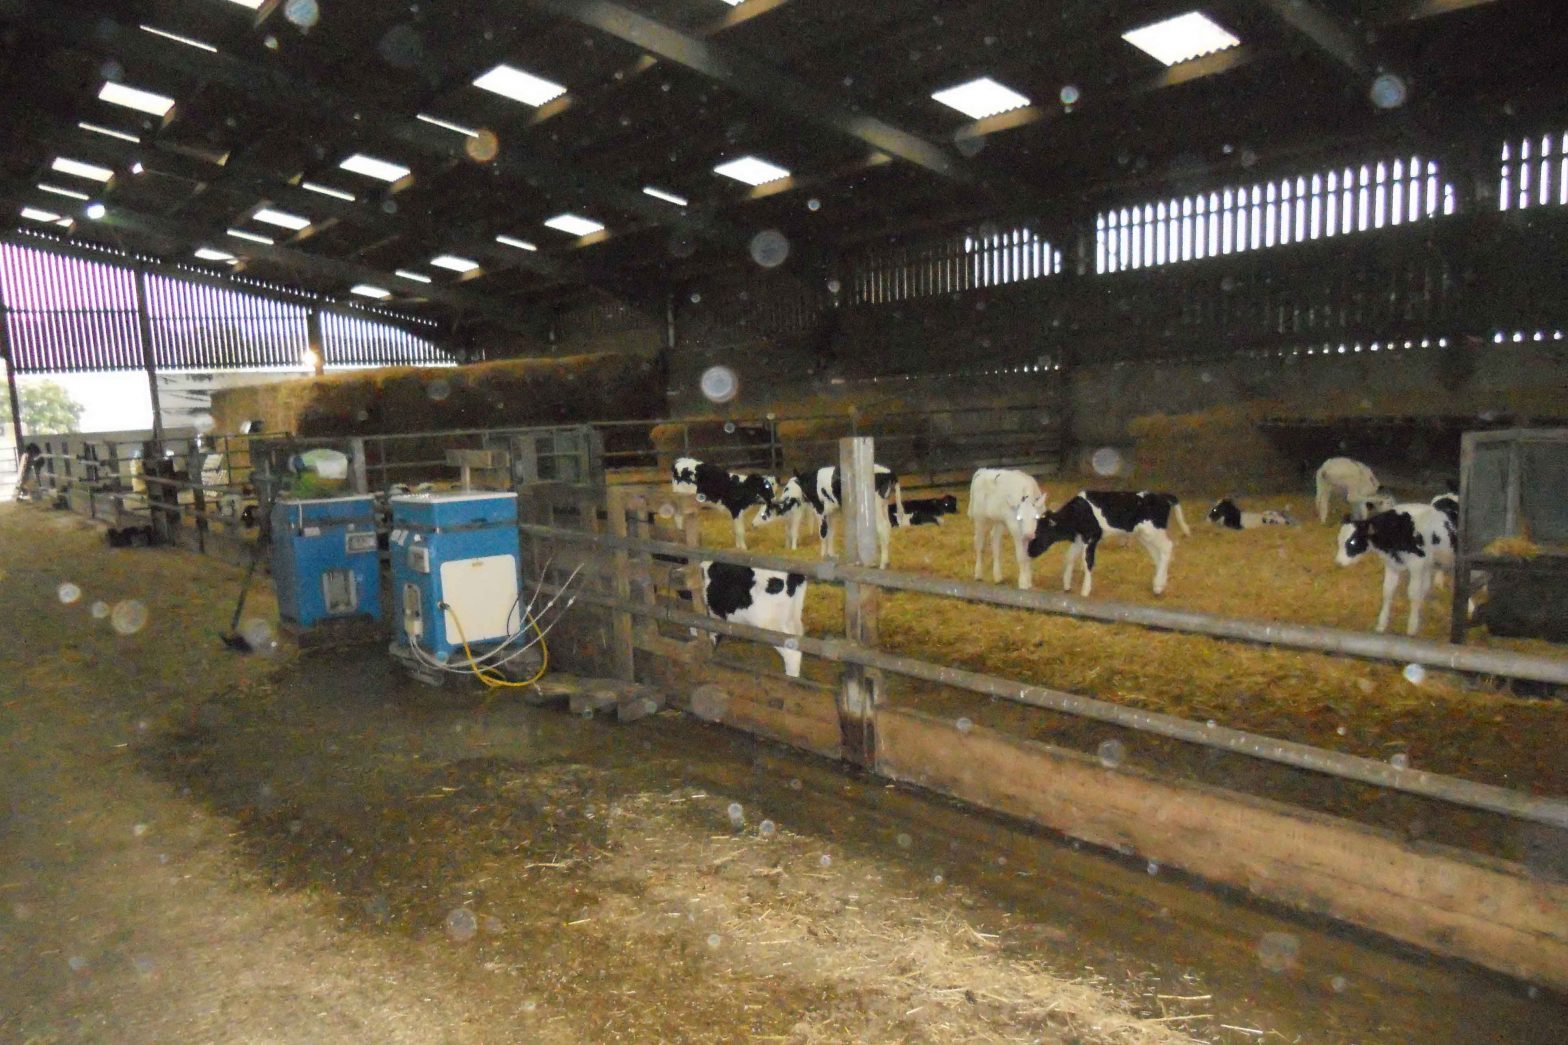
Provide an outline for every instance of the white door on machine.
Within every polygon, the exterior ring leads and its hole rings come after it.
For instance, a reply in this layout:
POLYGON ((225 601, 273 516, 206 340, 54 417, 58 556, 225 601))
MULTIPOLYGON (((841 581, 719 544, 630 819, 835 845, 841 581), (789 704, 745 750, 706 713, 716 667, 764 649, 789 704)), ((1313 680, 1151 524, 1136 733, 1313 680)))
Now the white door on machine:
POLYGON ((517 561, 511 554, 442 562, 440 567, 441 599, 446 605, 444 621, 448 643, 460 644, 460 635, 471 643, 508 637, 520 630, 517 561))

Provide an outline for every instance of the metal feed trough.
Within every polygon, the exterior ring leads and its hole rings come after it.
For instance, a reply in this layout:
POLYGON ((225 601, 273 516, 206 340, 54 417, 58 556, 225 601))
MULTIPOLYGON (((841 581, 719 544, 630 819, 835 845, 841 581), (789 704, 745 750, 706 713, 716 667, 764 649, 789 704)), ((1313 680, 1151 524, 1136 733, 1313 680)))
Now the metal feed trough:
POLYGON ((1489 574, 1489 597, 1484 614, 1485 622, 1494 634, 1568 641, 1568 492, 1568 428, 1466 432, 1461 450, 1460 516, 1450 640, 1463 643, 1467 626, 1472 570, 1489 574))

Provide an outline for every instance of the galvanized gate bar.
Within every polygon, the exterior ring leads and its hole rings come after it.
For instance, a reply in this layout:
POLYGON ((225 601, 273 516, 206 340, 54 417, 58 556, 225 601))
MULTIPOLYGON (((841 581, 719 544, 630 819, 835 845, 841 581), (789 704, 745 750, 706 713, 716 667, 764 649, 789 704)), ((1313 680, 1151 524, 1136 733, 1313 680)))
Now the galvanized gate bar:
MULTIPOLYGON (((1069 595, 1005 587, 905 572, 842 565, 828 560, 813 561, 708 548, 693 549, 680 545, 627 539, 626 548, 678 557, 684 561, 703 559, 802 573, 819 580, 874 584, 884 589, 959 598, 969 601, 1113 623, 1126 623, 1152 628, 1397 663, 1416 663, 1447 670, 1568 686, 1568 661, 1503 651, 1483 650, 1416 639, 1298 624, 1272 623, 1109 601, 1089 600, 1069 595)), ((613 547, 618 539, 524 525, 523 531, 533 536, 580 542, 606 541, 613 547)))

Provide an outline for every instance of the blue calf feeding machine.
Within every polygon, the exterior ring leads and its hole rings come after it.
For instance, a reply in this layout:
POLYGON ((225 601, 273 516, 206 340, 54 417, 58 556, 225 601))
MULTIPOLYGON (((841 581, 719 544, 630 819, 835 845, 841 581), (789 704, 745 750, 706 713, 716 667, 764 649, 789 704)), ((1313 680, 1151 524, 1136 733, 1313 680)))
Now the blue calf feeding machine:
POLYGON ((498 492, 453 492, 405 495, 390 498, 392 532, 390 540, 394 609, 392 654, 420 680, 439 685, 449 671, 468 672, 470 663, 462 645, 465 638, 475 657, 518 635, 525 625, 520 597, 517 494, 498 492))
POLYGON ((349 496, 336 498, 278 501, 273 505, 271 523, 273 576, 282 620, 306 629, 328 621, 352 618, 380 619, 380 571, 372 497, 349 496))

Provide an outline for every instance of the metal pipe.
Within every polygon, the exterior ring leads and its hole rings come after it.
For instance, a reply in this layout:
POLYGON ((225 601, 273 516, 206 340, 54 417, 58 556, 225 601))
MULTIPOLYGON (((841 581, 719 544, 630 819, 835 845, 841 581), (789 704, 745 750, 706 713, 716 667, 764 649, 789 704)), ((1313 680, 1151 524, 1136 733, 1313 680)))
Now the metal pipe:
POLYGON ((801 573, 819 580, 873 584, 888 590, 936 595, 1009 608, 1026 609, 1083 619, 1139 625, 1145 627, 1395 663, 1416 663, 1447 670, 1568 686, 1568 661, 1504 651, 1491 651, 1417 639, 1307 625, 1272 623, 1110 601, 1089 600, 1069 595, 965 581, 920 574, 842 565, 826 560, 810 561, 595 534, 524 524, 519 529, 531 536, 673 556, 685 561, 710 560, 801 573))
MULTIPOLYGON (((842 640, 788 635, 653 604, 625 603, 584 590, 575 594, 578 601, 773 646, 792 643, 803 652, 835 662, 855 664, 1045 709, 1278 763, 1561 828, 1568 828, 1568 802, 1404 767, 1220 726, 1211 727, 1166 714, 1143 711, 1070 693, 985 674, 930 664, 910 657, 860 647, 842 640)), ((556 586, 540 584, 545 594, 555 594, 556 586)))

